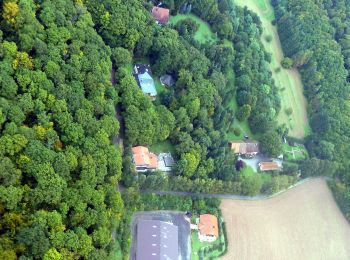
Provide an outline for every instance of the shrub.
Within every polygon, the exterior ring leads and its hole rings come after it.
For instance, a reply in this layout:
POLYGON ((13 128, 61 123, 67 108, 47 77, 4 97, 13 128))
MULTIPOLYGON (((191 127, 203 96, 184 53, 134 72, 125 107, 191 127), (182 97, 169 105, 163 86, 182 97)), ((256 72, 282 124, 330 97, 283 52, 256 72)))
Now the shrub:
POLYGON ((273 37, 270 35, 266 35, 265 38, 266 42, 270 43, 271 42, 273 37))
POLYGON ((241 134, 241 130, 239 128, 235 128, 234 127, 233 132, 235 136, 240 136, 241 134))

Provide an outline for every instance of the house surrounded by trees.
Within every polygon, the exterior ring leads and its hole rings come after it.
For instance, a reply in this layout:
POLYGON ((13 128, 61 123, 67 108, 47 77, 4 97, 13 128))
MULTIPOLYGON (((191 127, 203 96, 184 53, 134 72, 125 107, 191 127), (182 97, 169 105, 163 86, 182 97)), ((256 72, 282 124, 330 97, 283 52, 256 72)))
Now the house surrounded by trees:
POLYGON ((246 140, 242 141, 233 141, 229 142, 229 145, 231 149, 235 154, 247 157, 253 157, 259 153, 259 144, 257 141, 249 140, 246 140))
POLYGON ((132 148, 133 160, 134 165, 135 163, 136 171, 138 172, 142 172, 151 171, 157 169, 158 165, 157 155, 153 153, 149 152, 149 148, 142 146, 137 146, 132 148))
POLYGON ((153 16, 157 23, 166 25, 169 21, 170 16, 170 12, 169 9, 165 8, 157 7, 159 6, 154 6, 151 11, 153 16))
POLYGON ((261 162, 260 161, 259 166, 260 171, 278 171, 282 170, 282 167, 276 162, 261 162))
POLYGON ((152 73, 150 67, 150 65, 142 64, 135 64, 133 72, 134 72, 134 76, 137 82, 143 93, 149 96, 152 100, 153 102, 156 98, 157 94, 154 81, 152 77, 152 73))
POLYGON ((218 220, 216 216, 209 214, 202 214, 204 215, 200 215, 198 225, 198 236, 200 241, 212 242, 216 240, 219 236, 218 225, 218 220))

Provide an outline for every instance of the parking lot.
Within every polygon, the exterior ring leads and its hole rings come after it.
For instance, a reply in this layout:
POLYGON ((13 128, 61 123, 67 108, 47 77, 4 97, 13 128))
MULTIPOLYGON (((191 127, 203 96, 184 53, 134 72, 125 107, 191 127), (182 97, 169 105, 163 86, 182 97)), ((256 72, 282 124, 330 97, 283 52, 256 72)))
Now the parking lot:
POLYGON ((133 239, 131 248, 130 253, 130 260, 136 260, 136 250, 137 240, 136 242, 137 234, 137 223, 141 220, 158 220, 172 223, 178 227, 179 241, 178 240, 179 252, 179 260, 185 260, 190 259, 191 251, 190 227, 190 223, 185 219, 185 212, 173 211, 152 211, 148 212, 139 212, 135 214, 132 223, 131 229, 133 239))

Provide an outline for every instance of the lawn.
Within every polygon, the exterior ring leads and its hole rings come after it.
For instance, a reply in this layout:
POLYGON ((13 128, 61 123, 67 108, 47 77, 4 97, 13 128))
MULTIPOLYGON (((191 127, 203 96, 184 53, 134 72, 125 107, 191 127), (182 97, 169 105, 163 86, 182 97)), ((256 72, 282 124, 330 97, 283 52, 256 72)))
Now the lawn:
POLYGON ((197 23, 199 24, 199 28, 197 32, 195 33, 194 37, 198 42, 203 43, 208 42, 206 41, 211 41, 215 42, 218 41, 218 37, 214 34, 210 27, 210 25, 198 17, 192 14, 179 14, 175 16, 171 16, 170 20, 170 24, 174 25, 178 22, 187 18, 189 18, 193 20, 197 23))
MULTIPOLYGON (((248 120, 245 120, 241 122, 239 121, 235 118, 229 130, 226 134, 226 139, 229 141, 239 140, 243 140, 244 139, 244 135, 247 134, 248 135, 250 139, 254 139, 255 137, 252 133, 249 127, 248 120), (233 131, 236 128, 240 129, 240 133, 241 132, 239 136, 236 136, 233 131)), ((237 111, 237 103, 235 99, 234 99, 229 103, 229 107, 233 109, 235 111, 237 111)))
POLYGON ((151 152, 158 154, 161 153, 166 153, 171 152, 169 153, 173 154, 175 153, 174 146, 169 142, 171 141, 168 140, 160 142, 150 145, 150 147, 149 148, 151 152))
POLYGON ((165 86, 164 87, 161 83, 159 79, 160 78, 152 77, 154 78, 155 86, 157 91, 157 95, 161 94, 160 93, 168 91, 168 90, 165 86))
POLYGON ((278 121, 280 124, 285 123, 290 128, 289 134, 291 137, 302 138, 311 132, 309 125, 307 114, 307 103, 303 93, 303 87, 300 75, 296 69, 286 70, 280 67, 280 63, 283 58, 284 57, 276 27, 271 24, 275 17, 273 9, 268 0, 236 0, 233 2, 240 6, 246 6, 251 10, 258 14, 261 20, 263 29, 264 29, 262 36, 262 41, 266 51, 272 53, 272 61, 269 65, 276 85, 280 90, 281 102, 282 107, 278 117, 278 121), (293 108, 293 113, 289 116, 284 112, 289 108, 293 108), (265 39, 267 35, 272 36, 272 41, 268 43, 265 39))
POLYGON ((259 175, 261 177, 263 184, 266 183, 270 182, 272 177, 271 174, 272 173, 262 172, 264 173, 254 172, 254 170, 249 166, 245 166, 240 172, 241 175, 250 176, 255 176, 259 175))

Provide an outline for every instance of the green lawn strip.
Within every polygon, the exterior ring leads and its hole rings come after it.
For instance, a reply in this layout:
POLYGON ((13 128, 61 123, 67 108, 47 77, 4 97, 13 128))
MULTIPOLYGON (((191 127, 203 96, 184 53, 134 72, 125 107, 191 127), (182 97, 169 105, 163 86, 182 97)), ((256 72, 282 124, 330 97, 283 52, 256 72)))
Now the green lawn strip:
POLYGON ((175 16, 171 16, 170 20, 170 24, 174 25, 178 22, 187 18, 189 18, 193 20, 200 25, 197 32, 195 33, 194 38, 198 41, 202 43, 206 42, 207 41, 214 41, 214 42, 218 41, 218 37, 214 34, 210 27, 210 25, 198 17, 192 14, 179 14, 175 16))
POLYGON ((174 154, 175 152, 174 146, 171 144, 169 140, 165 140, 165 141, 160 142, 150 145, 150 148, 149 146, 150 151, 157 154, 162 153, 166 153, 170 152, 170 153, 174 154))

